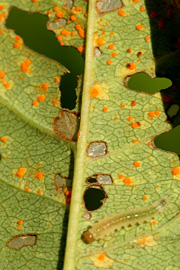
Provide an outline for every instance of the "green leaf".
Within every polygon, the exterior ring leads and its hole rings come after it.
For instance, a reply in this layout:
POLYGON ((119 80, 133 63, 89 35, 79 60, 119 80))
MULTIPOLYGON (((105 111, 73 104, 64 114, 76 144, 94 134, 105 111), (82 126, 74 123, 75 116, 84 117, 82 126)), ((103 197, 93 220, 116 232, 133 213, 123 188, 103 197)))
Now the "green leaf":
POLYGON ((178 24, 178 12, 175 4, 146 1, 115 0, 111 1, 88 0, 88 14, 86 10, 87 1, 52 1, 8 0, 0 6, 0 39, 1 43, 0 86, 0 149, 1 235, 1 269, 61 269, 64 260, 64 270, 109 268, 114 269, 179 269, 179 230, 179 204, 180 166, 177 154, 159 149, 153 143, 153 137, 170 130, 173 117, 173 125, 177 125, 179 118, 179 103, 178 90, 179 80, 177 73, 179 46, 174 23, 178 24), (64 66, 29 49, 15 33, 5 27, 5 21, 12 5, 30 12, 38 12, 49 16, 48 29, 54 32, 61 46, 72 46, 85 55, 85 67, 83 80, 79 77, 75 110, 70 111, 60 107, 59 81, 64 74, 69 72, 64 66), (148 89, 129 89, 127 82, 128 78, 143 71, 152 78, 159 76, 155 81, 165 78, 168 82, 172 81, 173 86, 159 94, 152 85, 155 94, 148 94, 148 89), (110 222, 112 214, 120 214, 124 217, 124 221, 113 229, 111 223, 109 230, 103 225, 104 232, 91 243, 85 243, 83 232, 95 227, 94 222, 101 222, 104 217, 107 226, 110 222), (69 218, 67 222, 69 197, 73 174, 73 183, 69 218), (159 202, 154 216, 150 209, 154 202, 159 202), (77 135, 79 111, 80 113, 80 127, 77 135), (163 104, 163 96, 166 97, 167 106, 163 104), (161 202, 167 202, 163 208, 161 202), (130 222, 125 221, 131 216, 130 222), (68 230, 66 239, 67 224, 68 230))

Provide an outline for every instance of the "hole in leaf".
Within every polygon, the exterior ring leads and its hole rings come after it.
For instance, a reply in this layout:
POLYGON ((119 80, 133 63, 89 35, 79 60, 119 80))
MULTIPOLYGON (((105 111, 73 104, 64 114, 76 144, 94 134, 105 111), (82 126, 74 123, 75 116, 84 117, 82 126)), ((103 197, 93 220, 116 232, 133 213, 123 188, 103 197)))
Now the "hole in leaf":
POLYGON ((91 213, 87 212, 83 212, 85 213, 81 216, 85 219, 88 220, 90 220, 92 216, 91 213))
POLYGON ((15 237, 10 240, 6 243, 6 246, 11 249, 19 250, 24 247, 30 246, 31 247, 35 245, 36 245, 37 240, 37 236, 36 235, 32 235, 28 234, 27 235, 23 235, 15 237))
POLYGON ((106 174, 95 174, 91 176, 92 177, 87 178, 87 182, 89 183, 93 183, 97 182, 102 185, 111 185, 113 184, 113 180, 111 176, 112 175, 106 174))
POLYGON ((53 127, 56 134, 67 140, 74 141, 78 140, 77 139, 77 135, 79 128, 79 119, 78 114, 67 110, 61 110, 59 116, 56 118, 55 118, 53 127))
POLYGON ((154 142, 155 146, 163 150, 174 152, 179 155, 180 155, 180 125, 177 126, 171 130, 162 134, 158 135, 154 140, 154 142))
POLYGON ((66 25, 67 22, 66 19, 62 18, 58 19, 57 19, 53 21, 48 21, 47 24, 47 29, 49 30, 53 30, 58 29, 66 25))
POLYGON ((67 73, 62 77, 60 85, 61 95, 61 105, 63 108, 67 108, 71 110, 75 108, 76 102, 76 95, 75 91, 72 91, 73 88, 74 90, 77 86, 77 78, 71 73, 67 73))
POLYGON ((87 148, 87 154, 88 156, 93 158, 105 155, 107 154, 107 144, 103 141, 97 141, 89 143, 89 144, 87 148))
POLYGON ((38 13, 29 13, 14 7, 10 11, 6 23, 6 28, 14 30, 16 34, 22 37, 25 45, 36 52, 46 56, 51 59, 55 60, 66 67, 71 73, 69 77, 70 81, 66 87, 67 79, 62 83, 61 88, 62 93, 61 94, 62 106, 70 110, 75 107, 76 99, 75 86, 76 88, 77 75, 83 74, 84 64, 84 60, 81 55, 76 48, 64 46, 60 46, 60 45, 55 36, 54 32, 48 30, 46 26, 48 21, 48 16, 43 15, 38 13), (69 104, 64 101, 68 99, 69 104))
POLYGON ((144 92, 152 94, 154 94, 160 91, 160 90, 169 88, 172 84, 172 82, 170 79, 166 78, 152 78, 147 74, 144 72, 140 72, 130 76, 128 76, 125 81, 127 85, 130 89, 144 92))
POLYGON ((74 1, 72 0, 65 0, 64 4, 64 8, 69 9, 71 9, 73 7, 74 3, 74 1))
POLYGON ((102 53, 99 47, 95 47, 94 52, 94 56, 97 57, 101 55, 102 53))
POLYGON ((84 194, 84 200, 85 206, 88 211, 93 211, 99 208, 103 205, 104 200, 108 197, 103 188, 98 185, 92 185, 92 186, 87 188, 84 194))
POLYGON ((96 3, 96 7, 97 11, 99 14, 104 13, 106 13, 120 8, 124 5, 123 4, 121 0, 110 0, 112 1, 106 0, 98 0, 96 3))

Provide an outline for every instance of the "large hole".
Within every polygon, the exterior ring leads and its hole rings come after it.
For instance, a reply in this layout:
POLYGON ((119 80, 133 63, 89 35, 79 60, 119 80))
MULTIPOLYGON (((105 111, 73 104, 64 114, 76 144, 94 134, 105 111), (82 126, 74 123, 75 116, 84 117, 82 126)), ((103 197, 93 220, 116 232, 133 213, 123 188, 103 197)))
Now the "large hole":
POLYGON ((48 21, 48 17, 44 15, 37 13, 29 13, 25 11, 13 7, 10 11, 6 23, 6 27, 10 29, 15 30, 15 33, 23 38, 25 45, 36 52, 39 53, 59 62, 61 64, 65 66, 71 73, 64 76, 60 86, 61 90, 61 103, 63 108, 72 109, 75 107, 76 99, 75 87, 77 86, 77 75, 83 74, 84 65, 84 61, 81 55, 76 48, 71 47, 61 46, 57 40, 54 33, 51 31, 47 30, 46 25, 48 21))
POLYGON ((86 189, 85 193, 84 194, 84 200, 85 206, 88 211, 93 211, 99 208, 103 205, 103 201, 108 197, 103 188, 99 186, 95 186, 95 185, 86 189))

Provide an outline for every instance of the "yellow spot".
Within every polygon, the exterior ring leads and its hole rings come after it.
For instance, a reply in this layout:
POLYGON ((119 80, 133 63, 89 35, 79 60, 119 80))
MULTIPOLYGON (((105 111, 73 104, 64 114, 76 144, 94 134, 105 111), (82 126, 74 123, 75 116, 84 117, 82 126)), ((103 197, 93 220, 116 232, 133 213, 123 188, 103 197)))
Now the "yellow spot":
POLYGON ((109 98, 107 94, 109 90, 108 86, 104 83, 100 84, 94 84, 94 85, 90 90, 91 99, 92 98, 97 98, 102 99, 109 100, 109 98))
POLYGON ((145 237, 138 240, 137 243, 138 243, 141 248, 142 246, 142 248, 146 246, 151 247, 157 245, 157 243, 151 234, 149 237, 148 235, 145 239, 145 237))
POLYGON ((174 169, 173 167, 172 173, 173 175, 177 175, 180 174, 180 168, 179 167, 175 167, 174 169))
POLYGON ((131 186, 132 185, 132 181, 131 181, 130 177, 125 177, 123 181, 126 185, 131 186))
POLYGON ((97 255, 92 255, 90 258, 92 262, 93 262, 96 267, 104 268, 108 268, 112 266, 114 262, 114 260, 113 260, 106 255, 107 254, 95 254, 97 255))
POLYGON ((24 177, 25 174, 27 170, 28 169, 24 167, 20 167, 22 168, 19 168, 16 174, 16 176, 20 177, 20 178, 24 177))
POLYGON ((136 161, 134 163, 135 168, 136 167, 140 167, 141 166, 140 162, 136 161))

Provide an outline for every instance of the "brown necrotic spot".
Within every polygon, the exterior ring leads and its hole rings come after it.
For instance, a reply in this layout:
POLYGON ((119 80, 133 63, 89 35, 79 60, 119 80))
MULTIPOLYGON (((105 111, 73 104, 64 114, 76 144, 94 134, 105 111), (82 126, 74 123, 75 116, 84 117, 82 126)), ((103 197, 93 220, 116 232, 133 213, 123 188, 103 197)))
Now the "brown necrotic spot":
POLYGON ((65 0, 64 4, 64 8, 67 9, 71 9, 73 7, 74 3, 74 1, 72 0, 65 0))
POLYGON ((89 143, 88 147, 87 148, 87 154, 88 156, 93 158, 102 156, 107 154, 107 144, 103 141, 97 141, 89 143))
POLYGON ((101 55, 102 53, 99 47, 95 47, 94 52, 94 56, 97 57, 101 55))
POLYGON ((179 113, 180 107, 178 104, 171 104, 167 109, 167 111, 166 112, 169 119, 172 119, 179 113))
POLYGON ((66 19, 62 18, 52 21, 49 21, 47 24, 47 29, 49 30, 53 30, 58 29, 65 26, 67 22, 66 19))
POLYGON ((15 237, 9 240, 6 244, 7 247, 11 249, 18 250, 19 250, 24 247, 30 246, 31 247, 35 245, 36 245, 37 240, 37 236, 36 235, 32 235, 28 234, 27 235, 23 235, 15 237))
POLYGON ((56 118, 55 118, 53 127, 56 134, 67 140, 74 141, 78 140, 77 139, 77 135, 79 127, 79 118, 77 113, 72 112, 68 110, 63 109, 62 111, 61 109, 59 116, 56 118))
POLYGON ((113 180, 111 176, 112 175, 106 174, 95 174, 87 178, 87 183, 93 183, 97 182, 102 185, 111 185, 113 184, 113 180))
POLYGON ((98 15, 99 14, 110 12, 115 10, 118 9, 122 8, 123 4, 121 0, 98 0, 96 3, 96 7, 98 15))
POLYGON ((57 193, 63 193, 67 190, 66 189, 71 187, 72 185, 72 179, 66 177, 61 175, 59 172, 58 174, 56 174, 54 179, 54 183, 57 193))
POLYGON ((83 196, 85 207, 88 211, 93 211, 99 208, 103 205, 104 202, 108 197, 106 193, 103 188, 99 185, 90 185, 85 191, 83 196))

